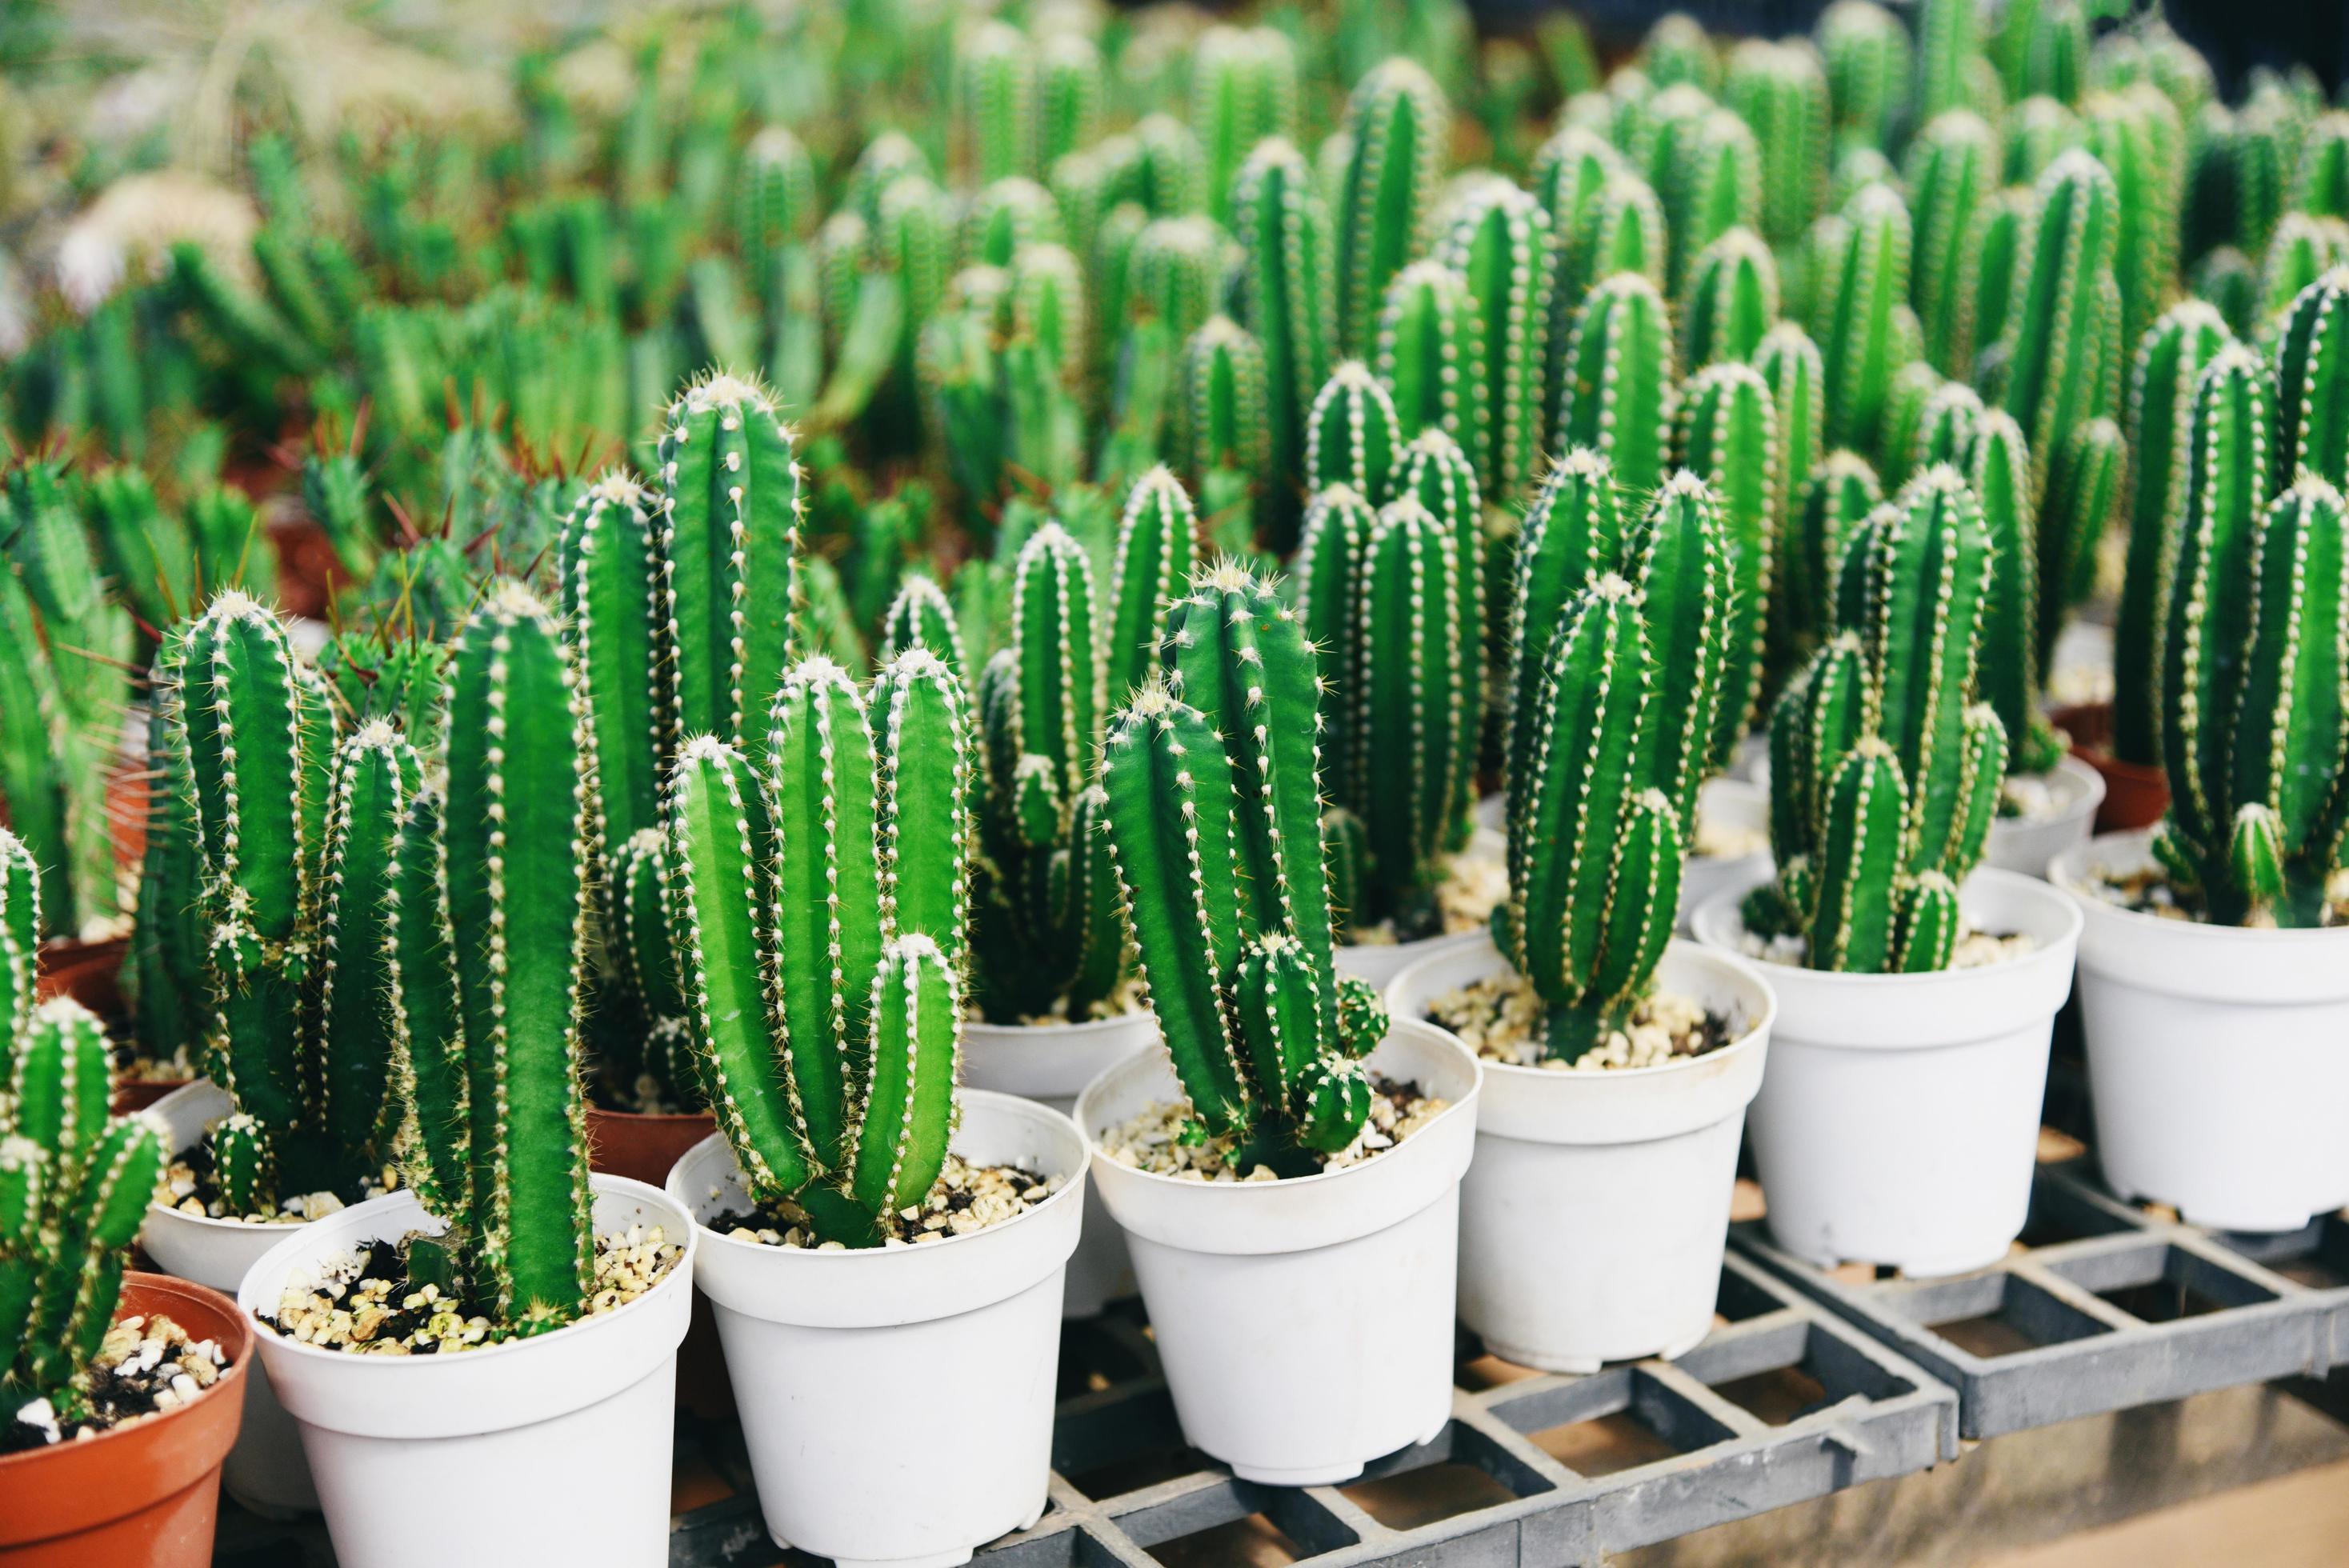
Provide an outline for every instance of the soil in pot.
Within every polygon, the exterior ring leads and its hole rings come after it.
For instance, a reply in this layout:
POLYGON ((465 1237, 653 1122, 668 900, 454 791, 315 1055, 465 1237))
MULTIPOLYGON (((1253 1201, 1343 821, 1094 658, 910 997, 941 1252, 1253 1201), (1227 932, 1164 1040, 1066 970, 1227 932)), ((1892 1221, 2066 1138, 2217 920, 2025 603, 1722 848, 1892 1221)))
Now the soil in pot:
POLYGON ((1395 916, 1378 923, 1347 929, 1340 939, 1348 945, 1389 946, 1414 941, 1474 933, 1485 927, 1493 911, 1507 895, 1506 861, 1493 853, 1472 849, 1450 857, 1445 880, 1437 886, 1426 909, 1395 916))
MULTIPOLYGON (((2175 887, 2158 867, 2147 866, 2116 874, 2096 867, 2075 880, 2071 885, 2127 911, 2168 920, 2209 923, 2208 913, 2189 893, 2175 887)), ((2349 926, 2349 871, 2335 872, 2328 882, 2316 924, 2309 929, 2333 929, 2349 926)))
POLYGON ((1247 1161, 1235 1136, 1207 1137, 1192 1120, 1188 1105, 1181 1101, 1154 1102, 1122 1122, 1102 1129, 1099 1140, 1104 1154, 1123 1164, 1153 1174, 1205 1181, 1261 1181, 1325 1172, 1361 1164, 1399 1145, 1450 1107, 1448 1100, 1421 1092, 1417 1086, 1373 1074, 1370 1115, 1360 1134, 1347 1148, 1332 1152, 1288 1150, 1296 1168, 1277 1170, 1270 1164, 1247 1161))
MULTIPOLYGON (((1014 1165, 972 1165, 950 1152, 938 1178, 922 1202, 889 1216, 883 1245, 912 1245, 974 1233, 1019 1217, 1061 1190, 1065 1179, 1043 1176, 1014 1165)), ((786 1201, 747 1210, 733 1209, 719 1212, 702 1222, 718 1233, 776 1247, 846 1251, 840 1242, 820 1243, 808 1225, 807 1214, 796 1204, 786 1201)))
POLYGON ((1425 1016, 1428 1021, 1452 1032, 1482 1058, 1508 1065, 1556 1071, 1599 1071, 1613 1068, 1646 1068, 1703 1055, 1728 1044, 1740 1034, 1733 1020, 1719 1016, 1691 998, 1657 990, 1638 1003, 1627 1023, 1573 1061, 1545 1055, 1547 1024, 1545 1004, 1528 982, 1513 969, 1506 968, 1431 998, 1425 1016))
POLYGON ((37 1398, 17 1408, 0 1429, 0 1456, 101 1435, 189 1405, 224 1377, 230 1354, 216 1337, 199 1336, 163 1310, 119 1316, 107 1334, 87 1373, 87 1387, 77 1387, 58 1401, 37 1398))
MULTIPOLYGON (((93 1381, 87 1415, 113 1424, 101 1430, 80 1428, 81 1411, 52 1412, 60 1441, 47 1442, 48 1422, 35 1422, 31 1445, 0 1456, 0 1563, 11 1568, 202 1568, 211 1559, 221 1466, 235 1439, 243 1410, 243 1379, 251 1343, 250 1329, 232 1301, 204 1287, 164 1276, 136 1273, 126 1275, 118 1319, 101 1357, 112 1366, 93 1381), (150 1338, 158 1344, 150 1365, 147 1346, 150 1338), (167 1318, 174 1331, 158 1332, 167 1318)), ((15 1419, 0 1429, 0 1445, 24 1442, 26 1423, 15 1419)))
POLYGON ((382 1195, 397 1187, 398 1172, 388 1167, 363 1185, 361 1192, 348 1199, 330 1190, 285 1195, 274 1211, 233 1213, 215 1179, 210 1132, 175 1155, 166 1173, 163 1200, 179 1212, 202 1218, 233 1220, 254 1224, 298 1225, 335 1213, 354 1202, 382 1195))

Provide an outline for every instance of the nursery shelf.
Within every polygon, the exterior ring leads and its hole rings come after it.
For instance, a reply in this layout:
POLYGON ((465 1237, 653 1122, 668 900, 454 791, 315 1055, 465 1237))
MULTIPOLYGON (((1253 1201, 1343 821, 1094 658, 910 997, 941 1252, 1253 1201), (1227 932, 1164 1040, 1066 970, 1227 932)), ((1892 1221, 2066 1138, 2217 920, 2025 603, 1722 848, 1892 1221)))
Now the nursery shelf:
POLYGON ((1734 1248, 1960 1392, 1961 1436, 1971 1440, 2242 1384, 2302 1374, 2321 1376, 2349 1360, 2349 1223, 2334 1214, 2288 1235, 2240 1236, 2183 1224, 2116 1200, 2095 1182, 2091 1157, 2038 1167, 2028 1222, 2019 1245, 1995 1265, 1940 1279, 1869 1278, 1852 1267, 1827 1272, 1778 1249, 1762 1221, 1733 1227, 1734 1248))
MULTIPOLYGON (((1005 1568, 1206 1563, 1232 1560, 1253 1541, 1320 1565, 1580 1563, 1878 1479, 1920 1470, 1957 1453, 1956 1401, 1950 1390, 1740 1257, 1726 1259, 1714 1333, 1678 1361, 1619 1365, 1588 1376, 1540 1376, 1486 1357, 1464 1335, 1451 1422, 1431 1442, 1385 1458, 1355 1482, 1290 1490, 1247 1483, 1185 1445, 1136 1303, 1123 1303, 1065 1335, 1050 1508, 1035 1528, 983 1550, 979 1560, 1005 1568)), ((748 1491, 680 1515, 672 1538, 671 1568, 763 1564, 774 1561, 748 1491)))

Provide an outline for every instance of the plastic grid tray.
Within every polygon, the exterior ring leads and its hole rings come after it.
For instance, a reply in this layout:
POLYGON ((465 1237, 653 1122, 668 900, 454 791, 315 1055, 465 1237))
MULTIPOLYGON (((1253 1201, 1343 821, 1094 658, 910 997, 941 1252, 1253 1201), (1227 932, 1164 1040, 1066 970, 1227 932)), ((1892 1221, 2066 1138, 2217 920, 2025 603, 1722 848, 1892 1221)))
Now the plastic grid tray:
MULTIPOLYGON (((1071 1326, 1065 1338, 1049 1508, 1035 1528, 987 1547, 979 1558, 1000 1568, 1090 1568, 1223 1561, 1251 1532, 1321 1568, 1372 1563, 1455 1564, 1580 1563, 1878 1479, 1917 1471, 1957 1453, 1956 1398, 1903 1357, 1857 1333, 1741 1258, 1725 1260, 1715 1333, 1677 1361, 1624 1364, 1588 1376, 1546 1376, 1492 1361, 1464 1334, 1451 1422, 1433 1441, 1388 1457, 1346 1485, 1286 1489, 1247 1483, 1185 1445, 1136 1303, 1119 1304, 1100 1320, 1071 1326)), ((681 1515, 673 1536, 672 1568, 764 1565, 774 1561, 746 1484, 740 1494, 681 1515)))
POLYGON ((1925 1280, 1824 1270, 1777 1248, 1761 1221, 1733 1226, 1733 1246, 1960 1392, 1961 1436, 1973 1439, 2241 1384, 2302 1374, 2322 1376, 2349 1357, 2349 1223, 2333 1215, 2288 1235, 2249 1237, 2209 1232, 2118 1201, 2094 1181, 2092 1159, 2039 1166, 2022 1243, 2000 1263, 1971 1274, 1925 1280))

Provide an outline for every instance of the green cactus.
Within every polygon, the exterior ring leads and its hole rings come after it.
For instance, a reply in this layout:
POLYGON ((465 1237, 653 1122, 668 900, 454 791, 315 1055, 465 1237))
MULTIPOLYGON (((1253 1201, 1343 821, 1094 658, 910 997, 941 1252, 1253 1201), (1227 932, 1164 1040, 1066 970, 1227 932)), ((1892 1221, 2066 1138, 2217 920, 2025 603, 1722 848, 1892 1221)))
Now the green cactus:
POLYGON ((1309 1173, 1320 1154, 1350 1146, 1367 1120, 1371 1087, 1359 1062, 1385 1030, 1384 1013, 1359 982, 1339 983, 1332 963, 1329 890, 1319 839, 1314 712, 1319 678, 1298 618, 1269 584, 1226 562, 1198 572, 1172 619, 1164 678, 1147 685, 1111 721, 1102 765, 1108 834, 1143 975, 1172 1059, 1203 1133, 1235 1139, 1234 1169, 1268 1165, 1278 1175, 1309 1173))
POLYGON ((2285 313, 2301 294, 2333 268, 2349 261, 2349 222, 2295 211, 2285 213, 2277 224, 2267 253, 2259 270, 2257 314, 2260 320, 2271 323, 2285 313))
POLYGON ((2120 296, 2113 271, 2117 241, 2118 198, 2113 178, 2093 156, 2076 151, 2058 158, 2038 180, 2003 351, 2003 407, 2022 425, 2033 453, 2036 483, 2044 488, 2053 461, 2080 423, 2110 411, 2119 396, 2120 296))
POLYGON ((1309 490, 1317 494, 1330 485, 1344 485, 1374 508, 1386 499, 1393 483, 1398 452, 1409 437, 1402 428, 1397 411, 1386 387, 1361 361, 1349 360, 1338 366, 1317 395, 1308 414, 1306 470, 1309 490))
POLYGON ((960 677, 969 664, 954 603, 933 578, 922 573, 910 572, 902 578, 898 592, 883 618, 880 650, 883 662, 911 646, 926 647, 960 677))
POLYGON ((2279 338, 2276 365, 2276 455, 2284 473, 2313 472, 2337 487, 2349 482, 2349 333, 2340 325, 2349 317, 2349 268, 2335 268, 2304 290, 2292 304, 2279 338))
MULTIPOLYGON (((2338 863, 2349 805, 2344 738, 2349 732, 2349 555, 2344 555, 2344 505, 2337 490, 2315 473, 2306 471, 2252 517, 2222 518, 2208 511, 2190 515, 2176 554, 2169 646, 2166 649, 2162 748, 2172 802, 2156 839, 2156 853, 2174 883, 2213 921, 2234 925, 2302 927, 2325 923, 2327 882, 2338 863)), ((2216 380, 2231 349, 2206 375, 2216 380)))
POLYGON ((1034 149, 1035 72, 1032 48, 1026 36, 1008 23, 988 18, 968 28, 957 42, 955 58, 955 98, 960 160, 980 184, 1029 170, 1034 149))
MULTIPOLYGON (((34 1006, 27 989, 6 999, 7 1096, 0 1113, 0 1335, 9 1348, 0 1366, 0 1388, 19 1404, 39 1398, 67 1404, 113 1319, 129 1251, 164 1172, 167 1156, 159 1135, 141 1119, 108 1118, 109 1043, 95 1016, 64 997, 34 1006)), ((36 924, 29 857, 20 841, 0 829, 0 925, 12 940, 36 924)))
POLYGON ((2121 305, 2120 342, 2134 345, 2177 289, 2178 242, 2187 173, 2184 129, 2169 99, 2149 84, 2115 93, 2091 93, 2082 102, 2085 146, 2110 174, 2115 183, 2116 239, 2112 263, 2121 305))
POLYGON ((1181 432, 1184 461, 1211 517, 1226 513, 1237 519, 1237 543, 1252 543, 1254 497, 1268 481, 1270 462, 1269 394, 1265 354, 1257 339, 1227 316, 1216 315, 1200 326, 1184 346, 1181 432))
POLYGON ((1773 598, 1774 620, 1781 604, 1784 608, 1775 668, 1783 675, 1799 666, 1837 630, 1837 583, 1848 542, 1884 500, 1878 474, 1866 459, 1847 449, 1828 452, 1814 469, 1787 521, 1786 570, 1781 577, 1787 592, 1773 598))
POLYGON ((1925 0, 1918 17, 1916 55, 1917 73, 1913 98, 1916 115, 1924 121, 1972 102, 1975 87, 1971 73, 1980 53, 1978 6, 1971 0, 1925 0))
POLYGON ((1557 440, 1564 445, 1591 447, 1608 459, 1621 487, 1639 495, 1653 490, 1663 478, 1674 397, 1671 376, 1673 351, 1669 313, 1654 286, 1637 273, 1619 273, 1591 288, 1576 318, 1558 388, 1557 440))
POLYGON ((1772 393, 1777 446, 1774 467, 1779 490, 1773 503, 1781 531, 1790 526, 1825 449, 1825 396, 1823 358, 1806 332, 1792 322, 1780 322, 1766 332, 1750 358, 1772 393))
POLYGON ((1780 305, 1777 265, 1769 249, 1752 230, 1738 226, 1726 232, 1702 251, 1691 265, 1682 292, 1680 311, 1681 364, 1691 373, 1718 362, 1744 362, 1753 357, 1776 320, 1780 305))
POLYGON ((1296 488, 1306 468, 1309 415, 1328 375, 1335 343, 1330 220, 1304 157, 1284 138, 1268 138, 1256 145, 1237 170, 1231 201, 1235 226, 1245 259, 1238 292, 1241 320, 1258 340, 1265 358, 1272 465, 1285 492, 1296 488))
POLYGON ((1721 66, 1713 40, 1695 19, 1682 12, 1669 12, 1658 17, 1643 38, 1637 58, 1640 67, 1659 88, 1685 83, 1712 93, 1718 87, 1721 66))
POLYGON ((2074 607, 2087 599, 2095 584, 2098 543, 2109 524, 2121 510, 2127 459, 2126 440, 2116 421, 2100 416, 2075 426, 2053 462, 2038 531, 2039 556, 2038 643, 2037 665, 2044 669, 2052 663, 2056 641, 2074 607))
POLYGON ((1828 83, 1818 52, 1806 40, 1766 41, 1750 38, 1737 43, 1730 53, 1723 93, 1723 102, 1751 127, 1760 149, 1760 217, 1762 232, 1775 244, 1796 242, 1818 212, 1826 197, 1831 113, 1828 83))
POLYGON ((1768 606, 1774 595, 1774 545, 1780 531, 1777 504, 1775 407, 1768 384, 1751 366, 1732 363, 1708 366, 1687 383, 1679 407, 1677 441, 1680 463, 1706 485, 1720 550, 1728 562, 1731 587, 1717 614, 1727 655, 1718 682, 1718 718, 1710 743, 1710 758, 1724 766, 1750 727, 1761 688, 1768 606))
POLYGON ((1397 271, 1388 287, 1377 336, 1377 374, 1392 396, 1401 432, 1411 437, 1426 428, 1438 428, 1474 453, 1487 451, 1488 390, 1482 316, 1464 274, 1438 261, 1420 261, 1397 271))
POLYGON ((1837 0, 1819 16, 1816 38, 1825 64, 1837 130, 1878 146, 1892 144, 1895 129, 1908 111, 1913 53, 1906 26, 1873 0, 1837 0))
POLYGON ((1912 300, 1920 323, 1925 356, 1947 376, 1970 374, 1975 351, 1973 303, 1965 284, 1981 209, 1997 187, 1998 135, 1979 114, 1955 108, 1929 122, 1909 150, 1906 174, 1915 206, 1914 255, 1910 279, 1912 300))
POLYGON ((2153 325, 2138 346, 2128 395, 2128 442, 2133 459, 2127 570, 2115 625, 2114 755, 2144 767, 2158 763, 2163 639, 2168 617, 2169 566, 2188 512, 2198 389, 2204 369, 2234 338, 2216 308, 2197 299, 2176 304, 2153 325))
POLYGON ((1991 391, 1993 365, 1999 357, 2014 302, 2014 290, 2033 207, 2032 191, 2026 187, 2012 187, 1989 198, 1978 211, 1961 286, 1970 304, 1977 375, 1991 391))
POLYGON ((1754 134, 1743 119, 1728 110, 1713 108, 1697 117, 1671 143, 1671 160, 1651 176, 1662 200, 1671 242, 1668 274, 1675 289, 1682 287, 1693 263, 1705 247, 1732 229, 1755 227, 1761 219, 1761 151, 1754 134))
POLYGON ((1245 160, 1265 139, 1293 134, 1299 104, 1298 67, 1294 49, 1287 36, 1271 27, 1241 28, 1217 26, 1202 34, 1194 50, 1190 119, 1204 143, 1207 210, 1219 222, 1231 222, 1235 178, 1245 160))
POLYGON ((1908 308, 1912 234, 1908 210, 1896 191, 1878 183, 1861 189, 1841 212, 1842 242, 1825 282, 1811 333, 1820 346, 1826 384, 1828 446, 1868 447, 1876 441, 1895 373, 1909 360, 1904 349, 1914 343, 1915 327, 1908 308))
POLYGON ((1052 28, 1035 43, 1035 168, 1049 174, 1060 167, 1063 160, 1094 144, 1106 98, 1103 64, 1098 45, 1075 29, 1052 28))
POLYGON ((1170 470, 1162 466, 1146 472, 1131 490, 1120 525, 1111 583, 1110 615, 1105 629, 1105 694, 1115 699, 1143 683, 1155 664, 1170 606, 1196 568, 1198 518, 1189 495, 1170 470))
POLYGON ((963 1003, 957 961, 962 940, 970 727, 960 684, 935 655, 916 646, 885 665, 869 700, 834 663, 818 656, 792 666, 775 699, 763 772, 724 739, 697 735, 680 751, 669 784, 670 930, 715 1109, 755 1199, 798 1203, 820 1238, 855 1246, 877 1245, 889 1215, 925 1198, 943 1165, 953 1127, 963 1003), (823 869, 821 888, 791 869, 800 862, 823 869))
POLYGON ((1370 348, 1380 309, 1392 275, 1419 253, 1427 236, 1448 134, 1449 111, 1442 90, 1423 67, 1400 56, 1376 66, 1355 88, 1345 116, 1349 151, 1340 201, 1335 204, 1338 341, 1347 352, 1360 356, 1370 348))
POLYGON ((1464 278, 1479 323, 1484 377, 1485 446, 1475 453, 1482 488, 1495 497, 1516 497, 1534 480, 1547 408, 1547 340, 1553 244, 1547 210, 1541 201, 1512 184, 1482 181, 1452 208, 1452 220, 1436 254, 1464 278))

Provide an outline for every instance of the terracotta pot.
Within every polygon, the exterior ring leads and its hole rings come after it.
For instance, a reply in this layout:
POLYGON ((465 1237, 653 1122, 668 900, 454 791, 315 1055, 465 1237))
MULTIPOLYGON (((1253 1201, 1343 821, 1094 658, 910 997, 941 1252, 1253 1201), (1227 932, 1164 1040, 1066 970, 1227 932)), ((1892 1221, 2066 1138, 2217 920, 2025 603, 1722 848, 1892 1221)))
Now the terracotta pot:
POLYGON ((0 1458, 0 1568, 203 1568, 211 1562, 222 1465, 237 1434, 243 1408, 243 1378, 251 1349, 251 1329, 233 1301, 214 1291, 168 1276, 134 1273, 125 1276, 120 1315, 165 1313, 197 1338, 211 1337, 228 1354, 230 1366, 209 1391, 179 1410, 89 1439, 0 1458))
MULTIPOLYGON (((592 1170, 665 1187, 670 1171, 685 1153, 717 1130, 712 1113, 650 1114, 609 1110, 591 1106, 587 1112, 592 1170)), ((679 1406, 708 1419, 725 1419, 735 1412, 732 1390, 712 1315, 705 1299, 696 1294, 691 1327, 678 1352, 677 1399, 679 1406)))
POLYGON ((2052 721, 2071 738, 2071 751, 2103 778, 2106 792, 2095 820, 2095 830, 2099 834, 2149 827, 2159 821, 2168 808, 2167 777, 2159 767, 2123 761, 2111 755, 2112 707, 2109 702, 2065 707, 2053 711, 2052 721))
POLYGON ((44 999, 59 995, 70 997, 103 1019, 119 1019, 126 1012, 119 986, 120 972, 127 955, 128 937, 114 937, 98 941, 62 938, 44 944, 38 953, 37 995, 44 999))

